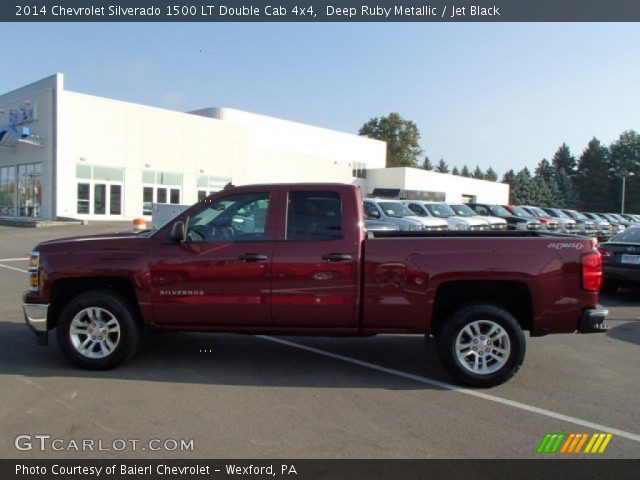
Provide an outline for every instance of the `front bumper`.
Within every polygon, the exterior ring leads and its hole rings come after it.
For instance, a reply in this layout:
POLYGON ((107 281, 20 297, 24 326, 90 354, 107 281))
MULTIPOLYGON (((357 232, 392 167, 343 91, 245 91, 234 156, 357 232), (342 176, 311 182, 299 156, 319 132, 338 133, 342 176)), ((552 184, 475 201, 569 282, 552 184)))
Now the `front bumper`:
POLYGON ((578 331, 581 333, 594 333, 607 331, 610 327, 608 324, 604 323, 609 311, 601 307, 584 310, 579 326, 578 331))
POLYGON ((47 316, 49 304, 36 304, 23 302, 23 308, 25 321, 37 336, 37 343, 41 345, 46 345, 48 340, 48 329, 47 316))

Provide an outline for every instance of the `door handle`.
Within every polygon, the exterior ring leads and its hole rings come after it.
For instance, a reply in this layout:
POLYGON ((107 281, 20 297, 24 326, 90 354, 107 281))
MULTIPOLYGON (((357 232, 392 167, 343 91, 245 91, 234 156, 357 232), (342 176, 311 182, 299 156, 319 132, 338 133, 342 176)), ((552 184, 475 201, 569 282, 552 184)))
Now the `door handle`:
POLYGON ((331 262, 337 262, 350 261, 352 257, 348 254, 335 253, 332 253, 328 254, 322 255, 322 260, 327 260, 331 262))
POLYGON ((241 255, 237 258, 241 261, 250 262, 262 261, 267 260, 267 256, 265 255, 254 253, 249 253, 241 255))

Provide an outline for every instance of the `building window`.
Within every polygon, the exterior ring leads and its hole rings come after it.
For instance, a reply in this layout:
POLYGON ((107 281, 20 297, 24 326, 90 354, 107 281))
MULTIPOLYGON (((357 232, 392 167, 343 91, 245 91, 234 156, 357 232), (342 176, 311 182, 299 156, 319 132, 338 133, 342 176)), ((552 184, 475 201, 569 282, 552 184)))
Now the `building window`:
POLYGON ((356 178, 361 178, 365 179, 367 175, 366 164, 363 162, 353 162, 352 176, 356 178))
POLYGON ((26 217, 40 217, 41 213, 42 191, 42 163, 27 164, 18 165, 18 215, 26 217))
POLYGON ((223 190, 225 186, 231 182, 231 178, 226 177, 210 176, 206 175, 198 176, 197 184, 198 188, 198 201, 202 200, 213 193, 223 190))
POLYGON ((146 170, 142 172, 143 185, 143 198, 142 211, 143 215, 152 215, 152 206, 154 203, 161 204, 180 204, 181 200, 182 180, 182 174, 180 173, 146 170))
POLYGON ((77 190, 77 214, 85 215, 114 216, 118 216, 122 215, 123 205, 123 195, 124 169, 115 167, 110 167, 82 164, 76 165, 77 190))
POLYGON ((462 201, 463 203, 467 204, 476 202, 476 196, 474 195, 467 194, 463 194, 461 195, 462 201))
POLYGON ((13 166, 0 168, 0 216, 16 216, 15 201, 15 167, 13 166))

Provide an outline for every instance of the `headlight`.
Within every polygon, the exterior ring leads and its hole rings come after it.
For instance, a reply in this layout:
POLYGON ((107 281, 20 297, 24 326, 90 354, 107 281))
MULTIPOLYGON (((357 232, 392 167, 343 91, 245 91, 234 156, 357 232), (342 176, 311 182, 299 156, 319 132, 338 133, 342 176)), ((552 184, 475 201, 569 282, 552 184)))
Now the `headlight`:
POLYGON ((413 224, 409 224, 409 231, 418 231, 423 230, 423 226, 421 225, 413 224))
POLYGON ((456 228, 459 230, 469 230, 469 225, 463 224, 458 224, 456 228))
POLYGON ((39 285, 39 251, 32 251, 29 255, 29 266, 28 270, 29 274, 29 289, 38 291, 39 285))

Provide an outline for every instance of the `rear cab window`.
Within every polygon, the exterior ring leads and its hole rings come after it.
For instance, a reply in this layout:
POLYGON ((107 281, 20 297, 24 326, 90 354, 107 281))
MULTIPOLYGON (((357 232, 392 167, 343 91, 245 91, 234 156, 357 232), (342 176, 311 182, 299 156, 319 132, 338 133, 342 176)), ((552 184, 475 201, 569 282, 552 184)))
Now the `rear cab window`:
POLYGON ((286 240, 293 241, 321 241, 338 239, 344 237, 343 226, 342 200, 339 193, 332 191, 291 191, 288 196, 286 230, 286 240))

